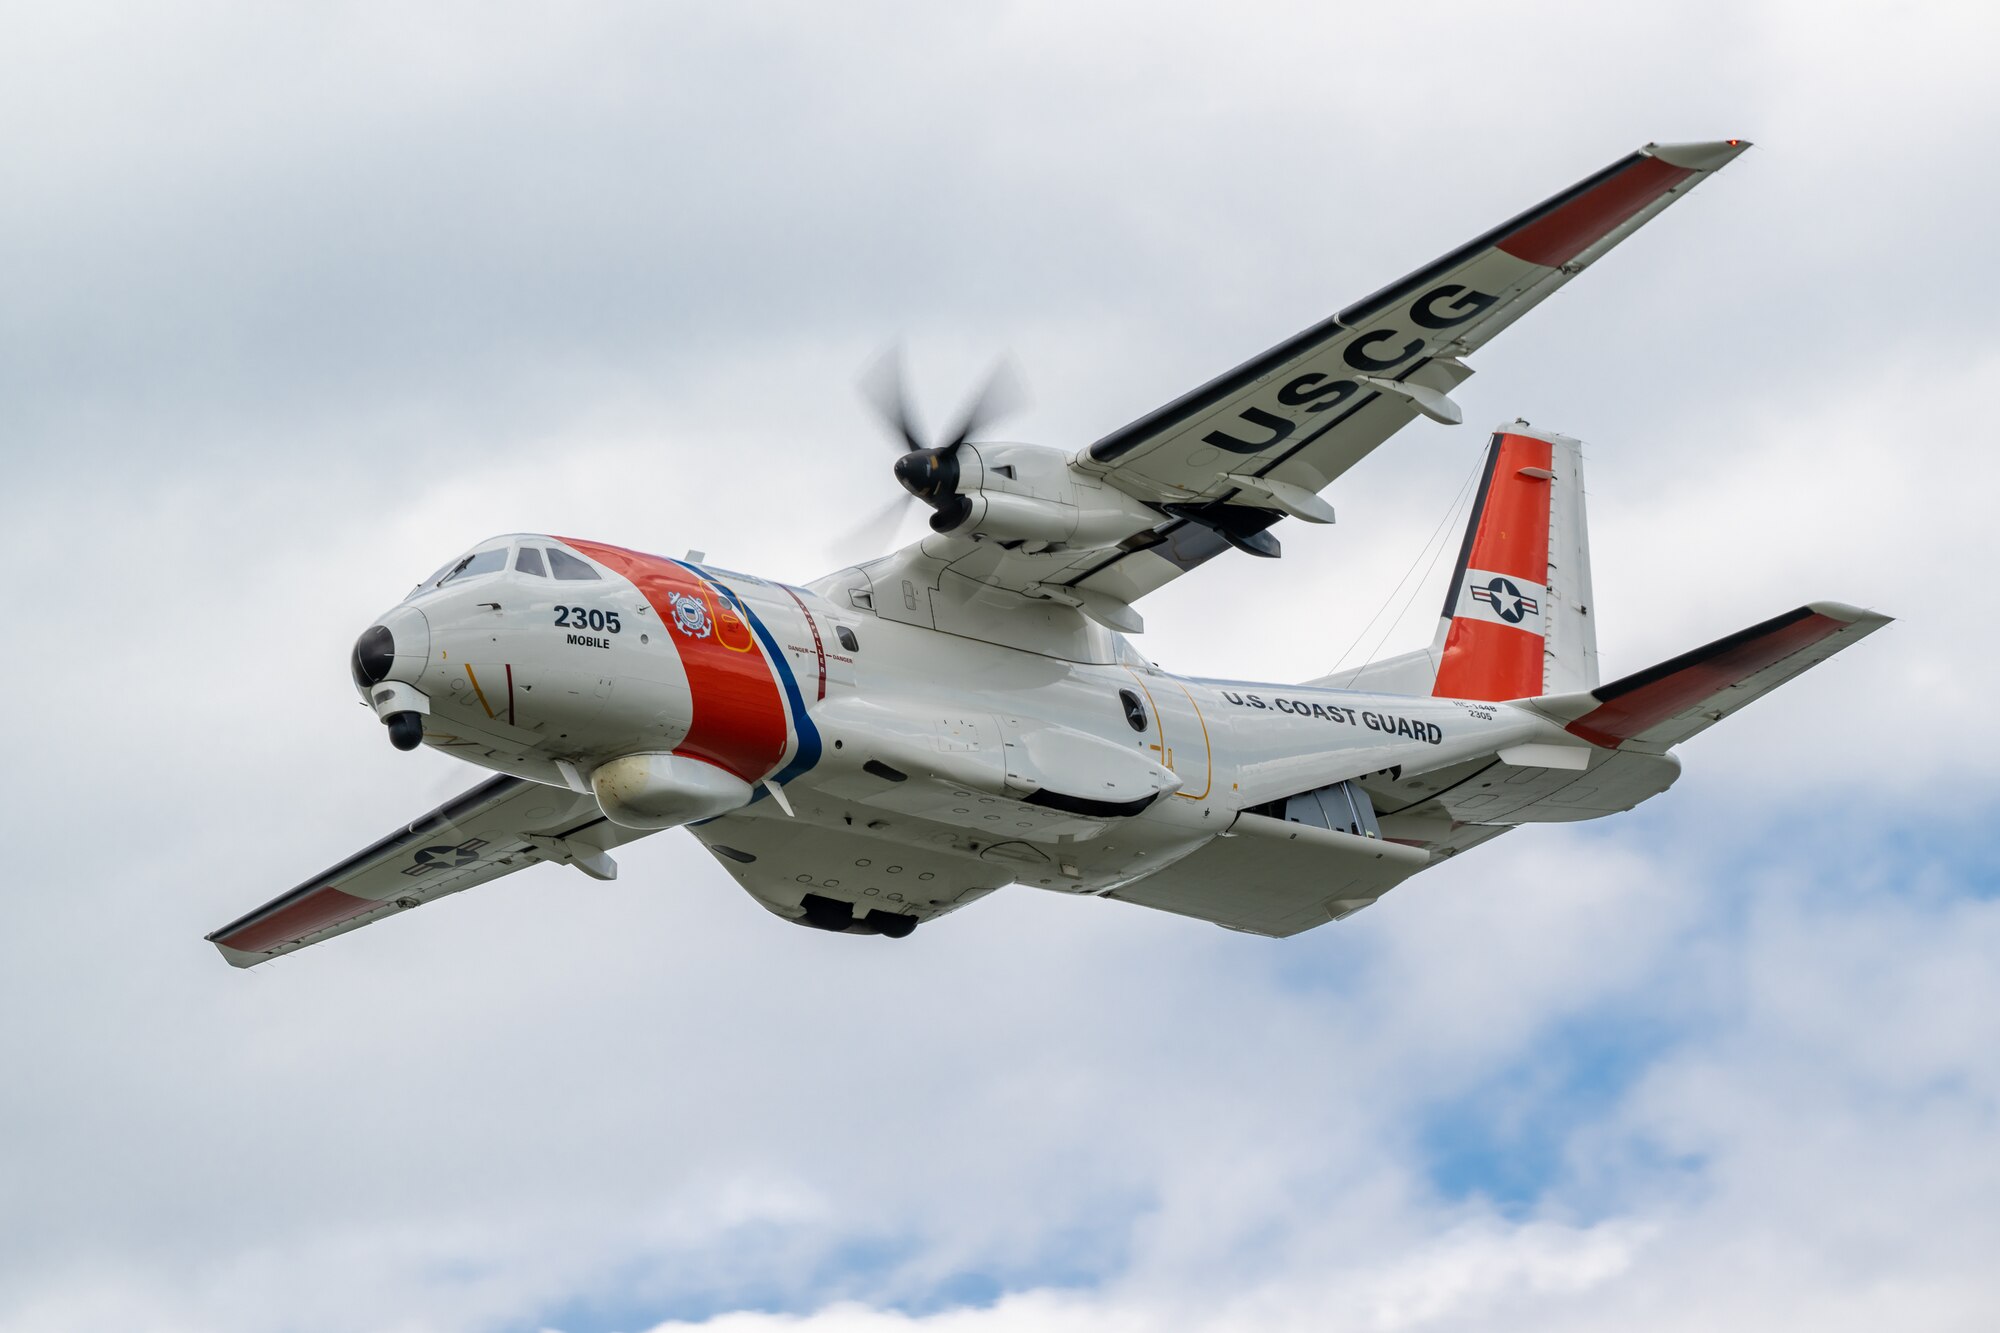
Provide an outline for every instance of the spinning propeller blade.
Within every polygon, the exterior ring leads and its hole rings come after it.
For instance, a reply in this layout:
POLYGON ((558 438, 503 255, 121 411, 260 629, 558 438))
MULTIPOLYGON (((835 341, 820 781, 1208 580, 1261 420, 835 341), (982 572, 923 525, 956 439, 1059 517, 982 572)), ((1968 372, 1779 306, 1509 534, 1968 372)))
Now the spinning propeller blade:
MULTIPOLYGON (((907 493, 935 510, 932 527, 946 532, 959 521, 971 503, 957 493, 960 477, 958 449, 976 434, 1024 404, 1025 394, 1009 361, 1001 361, 969 403, 952 431, 941 444, 926 446, 906 389, 900 348, 892 348, 863 376, 861 389, 903 452, 894 465, 894 475, 907 493)), ((892 533, 905 501, 901 501, 853 528, 837 545, 836 550, 848 550, 879 534, 892 533)))
POLYGON ((997 363, 962 415, 958 425, 943 448, 954 449, 991 424, 1021 409, 1025 404, 1026 394, 1010 361, 1004 359, 997 363))
POLYGON ((891 347, 862 379, 861 386, 863 393, 908 453, 926 448, 910 405, 904 379, 900 347, 891 347))
POLYGON ((885 553, 907 513, 913 497, 902 495, 891 500, 883 508, 849 528, 830 546, 832 556, 844 566, 857 564, 885 553))

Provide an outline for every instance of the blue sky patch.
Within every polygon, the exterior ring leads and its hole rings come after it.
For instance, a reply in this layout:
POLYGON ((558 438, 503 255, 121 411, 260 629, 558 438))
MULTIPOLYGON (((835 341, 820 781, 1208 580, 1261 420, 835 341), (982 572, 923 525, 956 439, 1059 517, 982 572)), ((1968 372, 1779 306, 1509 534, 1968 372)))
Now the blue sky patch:
MULTIPOLYGON (((1527 1212, 1573 1181, 1568 1157, 1578 1134, 1603 1121, 1655 1061, 1672 1047, 1680 1034, 1662 1022, 1620 1008, 1562 1024, 1524 1047, 1520 1058, 1463 1094, 1420 1110, 1416 1138, 1417 1157, 1431 1185, 1448 1200, 1487 1199, 1511 1216, 1527 1212)), ((1567 1197, 1564 1206, 1588 1215, 1606 1210, 1609 1200, 1567 1197)), ((1640 1143, 1620 1147, 1657 1164, 1672 1166, 1640 1143)))

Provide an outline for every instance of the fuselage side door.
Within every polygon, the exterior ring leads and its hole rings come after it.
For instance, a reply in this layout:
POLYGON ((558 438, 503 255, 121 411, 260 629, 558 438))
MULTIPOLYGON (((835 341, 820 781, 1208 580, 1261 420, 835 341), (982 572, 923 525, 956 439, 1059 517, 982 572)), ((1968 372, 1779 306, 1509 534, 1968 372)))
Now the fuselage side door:
POLYGON ((1157 672, 1152 678, 1153 693, 1158 705, 1167 742, 1167 764, 1182 780, 1182 786, 1175 794, 1180 800, 1207 801, 1213 792, 1213 759, 1207 721, 1193 692, 1175 676, 1157 672))
POLYGON ((1192 800, 1208 800, 1212 790, 1213 768, 1207 723, 1192 693, 1177 678, 1152 667, 1130 669, 1139 695, 1144 700, 1151 722, 1151 733, 1146 739, 1146 747, 1163 764, 1183 780, 1176 797, 1192 800))

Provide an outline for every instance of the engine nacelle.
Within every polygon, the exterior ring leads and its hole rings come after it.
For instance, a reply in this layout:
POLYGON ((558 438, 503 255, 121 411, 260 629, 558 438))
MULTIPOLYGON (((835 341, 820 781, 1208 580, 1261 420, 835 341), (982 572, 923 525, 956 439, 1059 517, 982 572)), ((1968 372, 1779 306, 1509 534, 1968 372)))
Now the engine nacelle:
POLYGON ((643 829, 669 829, 719 815, 748 804, 755 791, 749 783, 703 760, 670 754, 651 753, 623 756, 595 768, 589 781, 605 818, 624 827, 643 829))
POLYGON ((964 447, 956 513, 944 509, 932 523, 933 529, 949 535, 1078 547, 1108 546, 1160 522, 1160 515, 1130 496, 1073 470, 1063 452, 1039 446, 986 444, 964 447))
POLYGON ((953 534, 986 536, 998 539, 1066 543, 1071 540, 1078 526, 1078 511, 1072 506, 1053 501, 1002 492, 976 492, 963 496, 966 503, 962 518, 948 530, 953 534))

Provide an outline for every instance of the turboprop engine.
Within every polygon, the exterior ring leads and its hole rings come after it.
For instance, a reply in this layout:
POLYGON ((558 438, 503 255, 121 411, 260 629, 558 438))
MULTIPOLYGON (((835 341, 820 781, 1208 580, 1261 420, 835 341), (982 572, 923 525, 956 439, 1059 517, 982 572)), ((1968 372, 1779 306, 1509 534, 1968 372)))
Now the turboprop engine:
MULTIPOLYGON (((1161 512, 1073 467, 1069 455, 1058 449, 1020 444, 972 444, 971 437, 1005 410, 1018 391, 1004 369, 995 373, 942 442, 927 446, 912 415, 896 357, 884 360, 868 388, 902 452, 893 469, 898 482, 909 495, 934 510, 929 524, 936 533, 955 537, 1090 548, 1112 545, 1161 522, 1161 512)), ((874 522, 894 522, 895 507, 874 522)))
POLYGON ((958 448, 951 493, 942 498, 930 526, 940 534, 1080 547, 1108 546, 1160 522, 1160 515, 1131 496, 1079 474, 1070 466, 1068 455, 1057 449, 1023 444, 965 444, 958 448))
POLYGON ((620 757, 597 767, 590 775, 590 786, 607 820, 625 827, 652 830, 672 828, 719 815, 748 804, 754 792, 749 783, 703 760, 671 754, 645 753, 620 757))

